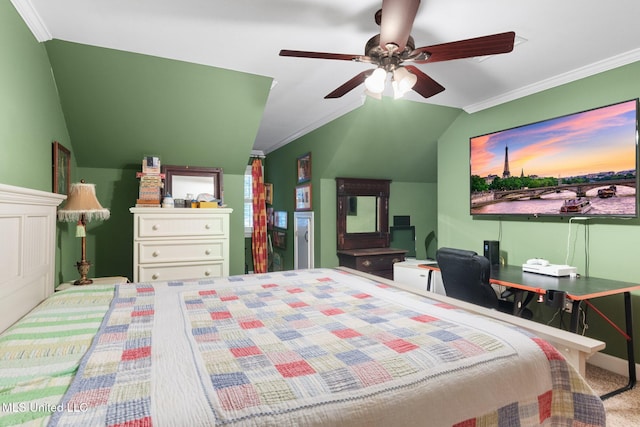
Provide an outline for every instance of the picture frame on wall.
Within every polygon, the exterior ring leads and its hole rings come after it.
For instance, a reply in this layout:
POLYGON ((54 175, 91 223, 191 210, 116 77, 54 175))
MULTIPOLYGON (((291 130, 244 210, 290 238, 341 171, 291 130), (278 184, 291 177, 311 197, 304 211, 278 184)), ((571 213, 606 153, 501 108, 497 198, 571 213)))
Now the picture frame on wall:
POLYGON ((70 190, 71 178, 70 164, 71 162, 71 155, 69 150, 57 141, 54 141, 52 149, 53 151, 53 193, 68 195, 70 190))
POLYGON ((308 152, 297 158, 297 182, 298 184, 312 180, 311 179, 311 154, 312 153, 308 152))
POLYGON ((284 231, 274 231, 273 234, 273 243, 274 247, 276 247, 280 249, 286 249, 286 232, 284 231))
POLYGON ((285 229, 286 231, 288 224, 288 216, 286 211, 274 211, 274 225, 276 228, 285 229))
POLYGON ((295 189, 295 205, 296 211, 308 211, 312 209, 312 205, 311 182, 306 184, 298 185, 295 189))
POLYGON ((265 189, 265 202, 268 204, 273 204, 273 184, 269 183, 265 183, 264 185, 265 189))

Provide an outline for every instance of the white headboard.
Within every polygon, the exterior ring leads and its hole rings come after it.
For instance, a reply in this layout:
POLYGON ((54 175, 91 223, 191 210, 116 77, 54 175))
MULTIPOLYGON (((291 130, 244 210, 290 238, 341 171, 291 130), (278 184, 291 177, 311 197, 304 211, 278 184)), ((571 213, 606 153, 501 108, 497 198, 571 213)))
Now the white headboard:
POLYGON ((56 208, 67 196, 8 185, 0 184, 0 331, 4 330, 54 292, 56 225, 56 208))

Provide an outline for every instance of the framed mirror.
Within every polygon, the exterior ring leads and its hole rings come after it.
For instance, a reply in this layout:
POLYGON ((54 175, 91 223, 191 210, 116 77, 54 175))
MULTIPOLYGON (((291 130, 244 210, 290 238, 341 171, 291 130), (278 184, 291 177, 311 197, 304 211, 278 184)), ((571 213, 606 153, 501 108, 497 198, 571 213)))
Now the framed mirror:
POLYGON ((347 178, 336 178, 337 190, 337 242, 338 250, 389 247, 388 205, 390 190, 390 180, 347 178))
POLYGON ((212 194, 215 199, 219 200, 223 200, 223 173, 221 168, 211 167, 177 166, 173 165, 164 165, 160 168, 165 175, 165 183, 164 194, 170 194, 175 199, 186 199, 188 194, 192 194, 194 198, 203 193, 212 194))

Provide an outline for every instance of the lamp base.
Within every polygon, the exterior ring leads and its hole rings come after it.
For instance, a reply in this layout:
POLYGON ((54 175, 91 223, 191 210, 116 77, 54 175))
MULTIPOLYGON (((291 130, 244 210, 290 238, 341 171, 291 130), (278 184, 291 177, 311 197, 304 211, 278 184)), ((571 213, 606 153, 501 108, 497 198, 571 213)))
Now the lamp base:
POLYGON ((91 263, 83 259, 81 262, 77 262, 76 266, 81 277, 81 278, 75 281, 73 285, 85 285, 92 284, 93 280, 86 278, 89 271, 91 263))

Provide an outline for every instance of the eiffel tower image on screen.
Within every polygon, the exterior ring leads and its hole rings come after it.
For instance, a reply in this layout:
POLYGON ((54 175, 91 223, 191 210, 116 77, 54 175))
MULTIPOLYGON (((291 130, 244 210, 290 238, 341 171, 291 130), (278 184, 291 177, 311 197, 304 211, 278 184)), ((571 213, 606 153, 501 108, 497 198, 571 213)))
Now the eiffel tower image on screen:
POLYGON ((511 176, 509 168, 508 151, 508 146, 505 146, 505 158, 504 163, 503 178, 507 178, 511 176))

